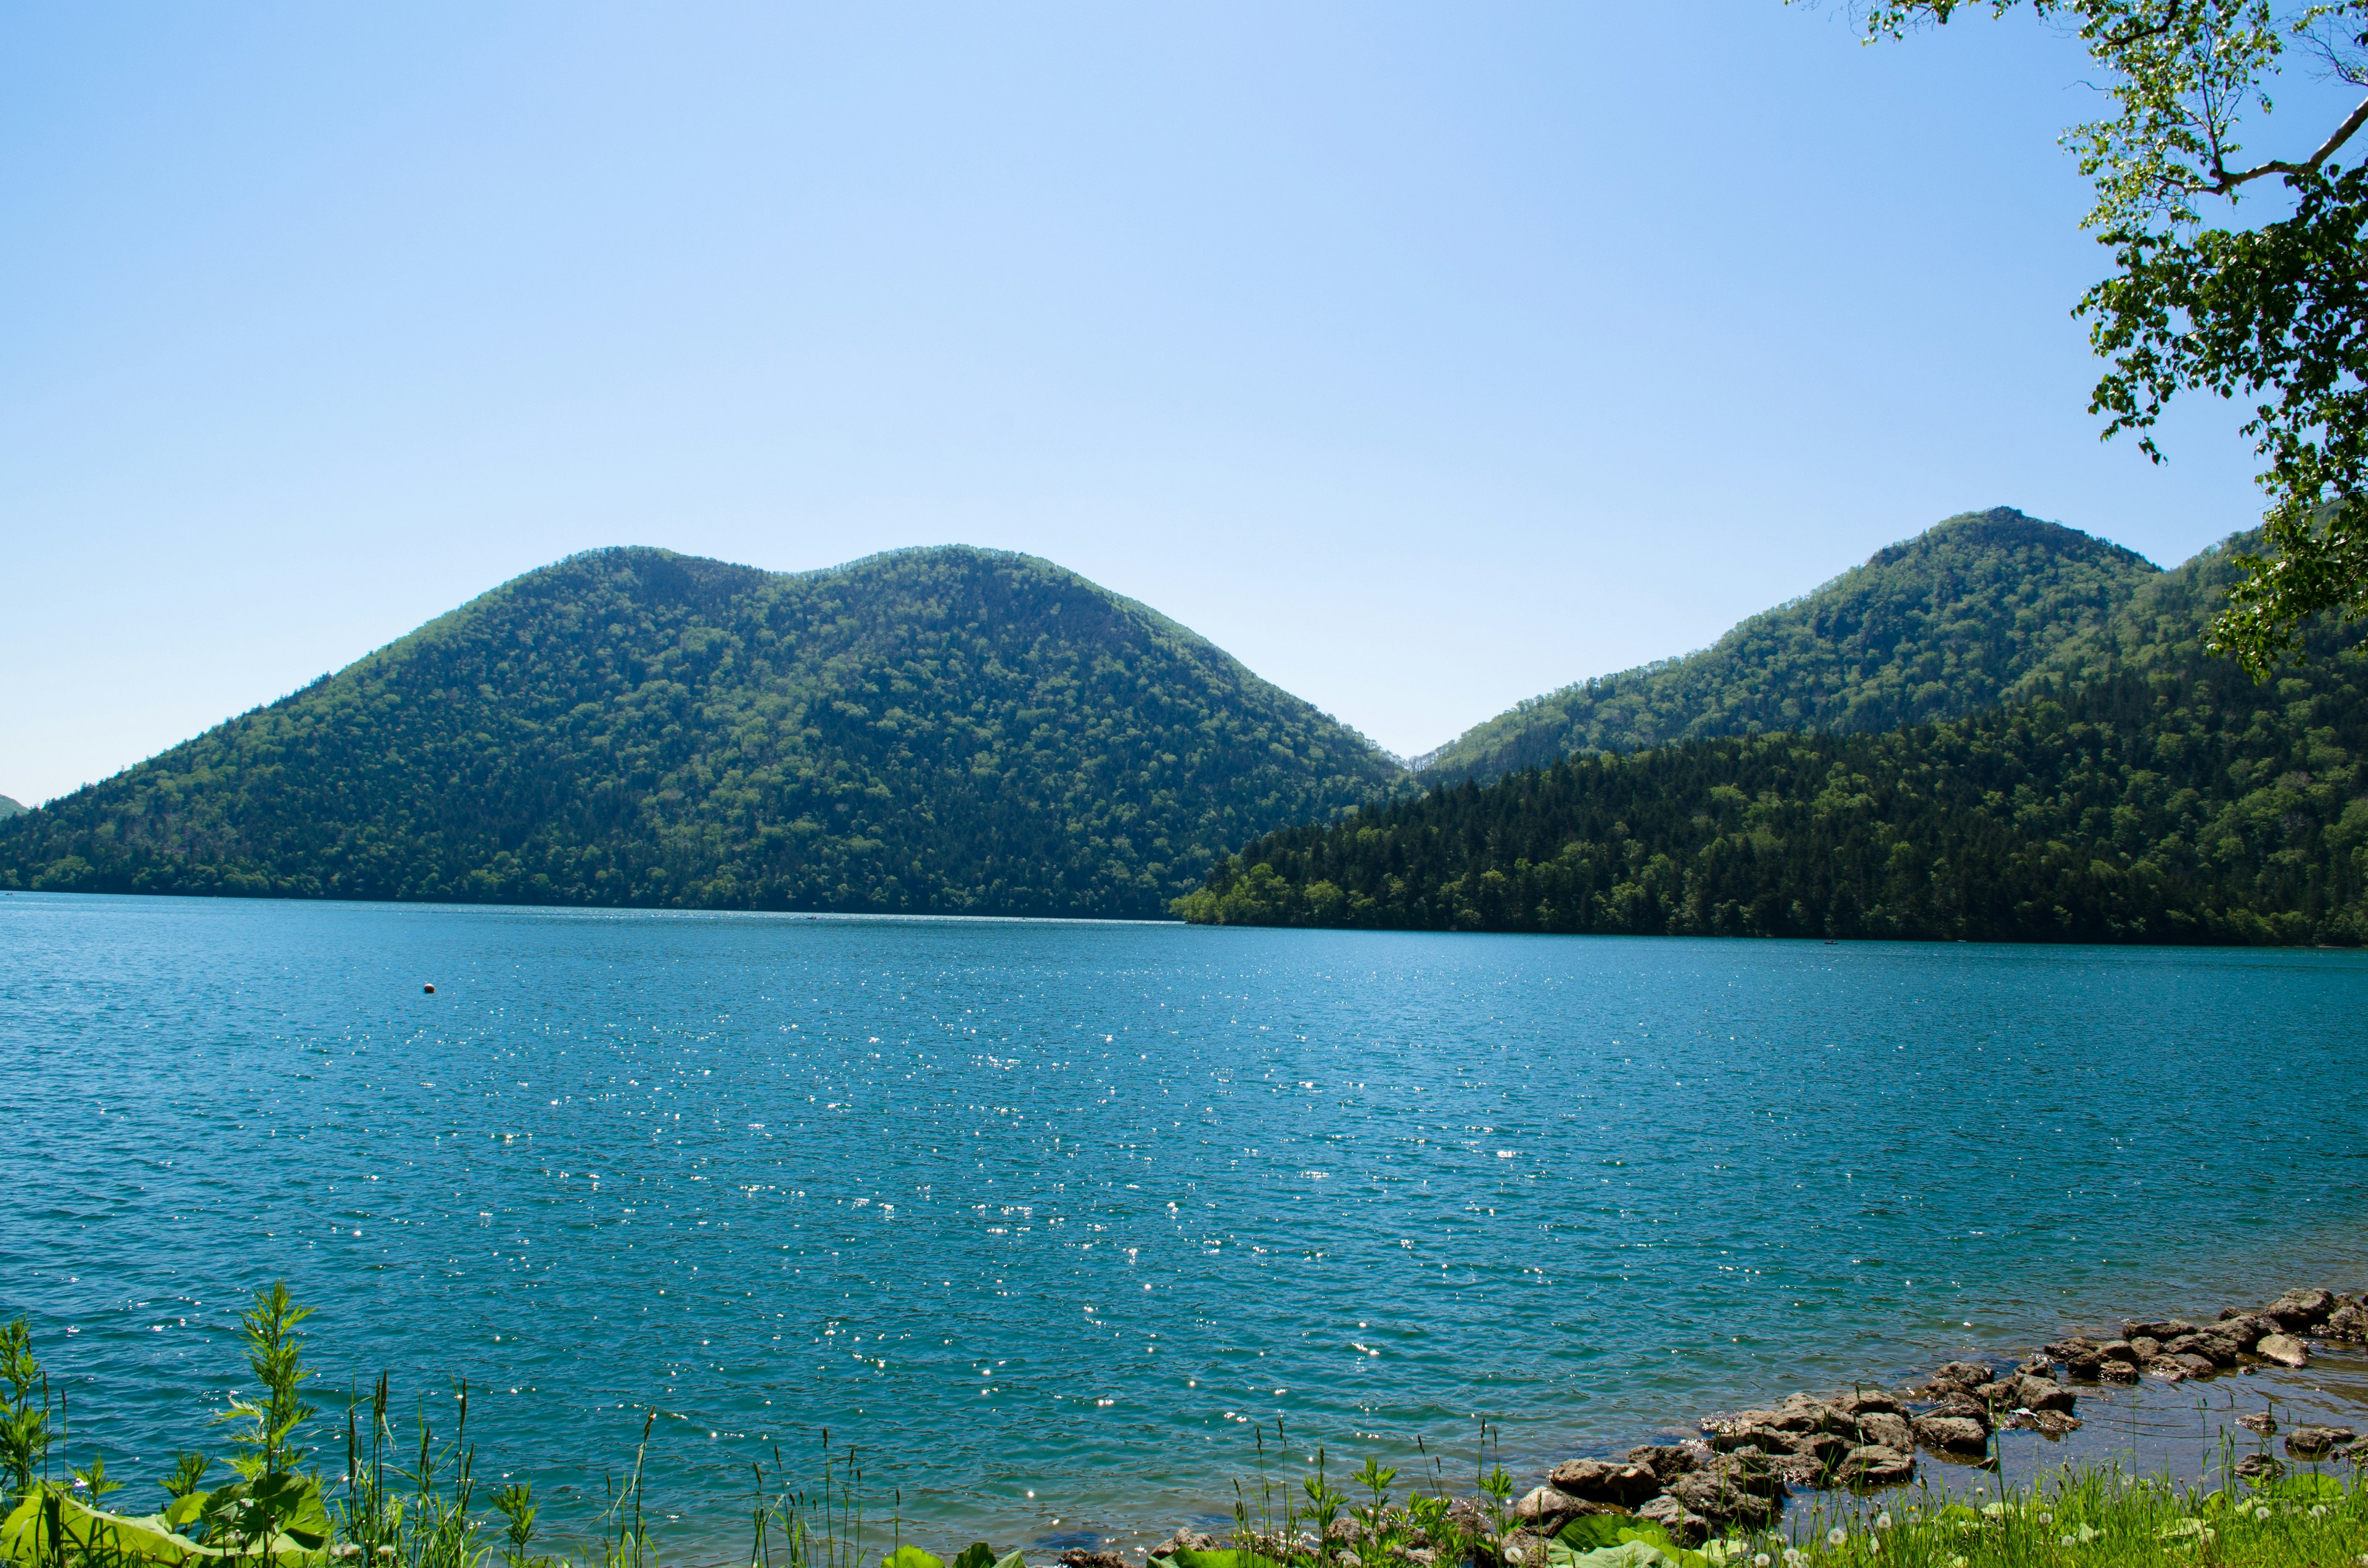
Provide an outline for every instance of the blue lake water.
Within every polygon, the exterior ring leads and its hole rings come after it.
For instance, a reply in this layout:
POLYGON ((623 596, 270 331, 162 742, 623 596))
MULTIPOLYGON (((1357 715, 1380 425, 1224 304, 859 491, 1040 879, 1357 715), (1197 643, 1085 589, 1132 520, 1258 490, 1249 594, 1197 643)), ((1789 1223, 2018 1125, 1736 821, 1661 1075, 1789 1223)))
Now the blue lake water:
POLYGON ((92 1441, 144 1484, 176 1448, 219 1442, 206 1415, 245 1380, 233 1316, 260 1281, 282 1277, 306 1303, 325 1394, 380 1372, 448 1418, 454 1381, 469 1378, 479 1474, 535 1477, 560 1527, 579 1526, 655 1407, 650 1493, 671 1540, 734 1540, 751 1460, 808 1462, 823 1432, 860 1444, 868 1484, 920 1521, 973 1520, 1007 1542, 1156 1532, 1229 1500, 1261 1422, 1348 1456, 1471 1450, 1479 1420, 1497 1424, 1508 1467, 1624 1446, 1736 1403, 2000 1350, 2128 1312, 2209 1311, 2295 1283, 2368 1283, 2368 958, 2354 953, 1559 938, 1219 930, 1143 925, 677 915, 24 895, 0 896, 0 1076, 12 1113, 0 1157, 0 1315, 24 1311, 70 1406, 77 1463, 92 1441))

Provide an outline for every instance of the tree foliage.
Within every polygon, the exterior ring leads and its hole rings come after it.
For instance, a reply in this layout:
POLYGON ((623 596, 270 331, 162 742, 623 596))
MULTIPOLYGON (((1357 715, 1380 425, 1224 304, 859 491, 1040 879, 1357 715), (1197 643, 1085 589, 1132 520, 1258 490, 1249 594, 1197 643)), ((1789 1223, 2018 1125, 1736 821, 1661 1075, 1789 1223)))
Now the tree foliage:
POLYGON ((1747 619, 1702 653, 1574 685, 1493 718, 1417 764, 1427 783, 1487 779, 1572 752, 1628 751, 1679 740, 1784 730, 1873 731, 1969 713, 1994 704, 2060 646, 2102 626, 2157 569, 2136 554, 2083 533, 2001 507, 1950 518, 1912 540, 1892 546, 1802 598, 1747 619))
POLYGON ((2289 5, 2259 0, 1884 0, 1866 13, 1871 34, 1895 36, 1919 23, 1945 24, 1964 8, 2001 15, 2021 8, 2070 24, 2100 69, 2113 111, 2066 133, 2097 195, 2085 223, 2112 253, 2114 270, 2079 301, 2095 348, 2109 363, 2091 397, 2108 435, 2134 431, 2151 458, 2162 460, 2152 435, 2164 406, 2180 392, 2205 392, 2246 406, 2243 428, 2265 461, 2263 551, 2248 555, 2214 628, 2214 643, 2263 679, 2316 616, 2368 614, 2368 165, 2340 161, 2368 118, 2368 97, 2310 126, 2286 156, 2253 157, 2240 139, 2255 131, 2274 139, 2272 88, 2295 62, 2355 90, 2368 85, 2368 0, 2289 5))
POLYGON ((2024 678, 2012 702, 1980 714, 1877 734, 1773 734, 1695 741, 1637 753, 1569 757, 1482 786, 1468 781, 1348 817, 1270 835, 1227 859, 1176 911, 1205 923, 1552 932, 2172 942, 2358 942, 2368 938, 2368 651, 2349 631, 2314 628, 2306 664, 2268 687, 2206 646, 2208 619, 2250 540, 2237 540, 2142 587, 2129 608, 2024 678))
POLYGON ((0 885, 74 890, 706 907, 1151 916, 1198 881, 1224 849, 1288 822, 1322 819, 1397 786, 1402 772, 1383 753, 1168 619, 1044 562, 1014 554, 952 548, 898 552, 822 572, 788 576, 643 549, 590 552, 514 581, 330 677, 0 828, 0 885))

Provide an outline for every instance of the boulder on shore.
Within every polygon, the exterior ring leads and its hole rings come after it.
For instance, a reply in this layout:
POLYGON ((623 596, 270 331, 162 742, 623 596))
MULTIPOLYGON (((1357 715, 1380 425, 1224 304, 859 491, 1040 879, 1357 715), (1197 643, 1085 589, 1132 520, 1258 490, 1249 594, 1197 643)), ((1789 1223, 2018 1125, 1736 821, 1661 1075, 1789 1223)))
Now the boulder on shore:
POLYGON ((1909 1423, 1903 1415, 1890 1412, 1871 1412, 1861 1416, 1859 1422, 1862 1441, 1868 1445, 1884 1447, 1905 1451, 1912 1448, 1913 1438, 1909 1423))
POLYGON ((1713 1523, 1758 1530, 1772 1523, 1781 1510, 1782 1483, 1770 1470, 1764 1479, 1738 1474, 1721 1469, 1708 1469, 1682 1477, 1668 1494, 1686 1510, 1713 1523))
POLYGON ((1678 1546, 1690 1549, 1699 1547, 1709 1536, 1712 1522, 1702 1516, 1692 1512, 1676 1496, 1665 1494, 1653 1499, 1635 1511, 1638 1518, 1650 1520, 1659 1526, 1678 1546))
POLYGON ((1963 1415, 1926 1415, 1915 1420, 1911 1428, 1915 1440, 1924 1448, 1952 1458, 1987 1456, 1988 1429, 1983 1423, 1963 1415))
POLYGON ((2368 1344, 2368 1301, 2352 1300, 2338 1307, 2320 1326, 2319 1333, 2328 1339, 2351 1344, 2368 1344))
POLYGON ((2312 1460, 2324 1457, 2339 1445, 2351 1442, 2358 1435, 2350 1428, 2311 1425, 2299 1426, 2287 1436, 2284 1445, 2288 1453, 2298 1459, 2312 1460))
POLYGON ((1629 1464, 1641 1466, 1651 1471, 1664 1486, 1679 1478, 1701 1467, 1701 1460, 1692 1448, 1677 1445, 1645 1445, 1630 1449, 1624 1457, 1629 1464))
POLYGON ((2288 1290, 2262 1310, 2262 1314, 2275 1321, 2280 1328, 2290 1333, 2311 1328, 2325 1321, 2337 1309, 2338 1300, 2332 1292, 2320 1287, 2288 1290))
POLYGON ((1950 1388, 1972 1390, 1994 1381, 1994 1369, 1987 1364, 1959 1360, 1946 1363, 1934 1370, 1930 1381, 1930 1386, 1937 1390, 1950 1388))
POLYGON ((1870 1444, 1851 1449, 1840 1461, 1834 1473, 1838 1479, 1850 1485, 1870 1487, 1901 1484, 1914 1479, 1915 1461, 1911 1454, 1888 1445, 1870 1444))
POLYGON ((1577 1459, 1559 1464, 1548 1474, 1548 1483, 1556 1490, 1581 1500, 1633 1507, 1661 1491, 1661 1482, 1653 1470, 1633 1462, 1611 1462, 1592 1459, 1577 1459))
POLYGON ((2310 1358, 2307 1347, 2301 1339, 2281 1333, 2264 1336, 2254 1348, 2254 1353, 2266 1361, 2287 1368, 2297 1369, 2306 1366, 2310 1358))
POLYGON ((2203 1326, 2187 1320, 2175 1319, 2130 1321, 2123 1324, 2123 1337, 2135 1341, 2143 1337, 2154 1340, 2160 1344, 2196 1331, 2203 1326))

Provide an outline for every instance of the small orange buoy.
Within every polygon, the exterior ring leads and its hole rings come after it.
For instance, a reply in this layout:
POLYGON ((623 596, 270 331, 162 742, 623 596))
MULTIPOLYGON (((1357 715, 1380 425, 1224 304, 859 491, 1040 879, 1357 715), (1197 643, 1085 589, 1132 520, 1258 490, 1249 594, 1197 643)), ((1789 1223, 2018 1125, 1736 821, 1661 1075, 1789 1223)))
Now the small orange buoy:
POLYGON ((431 983, 424 984, 424 992, 427 994, 433 994, 436 989, 435 985, 431 983))

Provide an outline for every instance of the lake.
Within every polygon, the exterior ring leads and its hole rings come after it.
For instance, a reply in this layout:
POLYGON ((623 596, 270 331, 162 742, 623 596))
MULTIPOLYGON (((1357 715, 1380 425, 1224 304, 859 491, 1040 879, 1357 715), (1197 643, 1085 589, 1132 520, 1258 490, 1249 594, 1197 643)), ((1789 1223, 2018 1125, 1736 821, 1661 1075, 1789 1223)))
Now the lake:
POLYGON ((1443 1451, 1464 1476, 1484 1420, 1517 1474, 1573 1452, 1611 1450, 1786 1390, 1901 1375, 1966 1352, 2016 1354, 2067 1327, 2257 1301, 2292 1283, 2368 1283, 2368 957, 2344 952, 1563 938, 1187 928, 1183 926, 534 910, 12 894, 0 898, 0 1063, 16 1133, 0 1151, 0 1314, 28 1312, 51 1378, 70 1393, 75 1463, 95 1441, 142 1496, 177 1447, 219 1447, 208 1413, 245 1378, 233 1316, 258 1283, 283 1277, 304 1303, 324 1410, 382 1370, 443 1424, 466 1377, 480 1477, 532 1476, 558 1528, 580 1528, 656 1408, 649 1483, 662 1541, 733 1548, 754 1460, 811 1468, 825 1428, 935 1541, 964 1519, 1005 1543, 1138 1539, 1227 1506, 1264 1439, 1348 1460, 1443 1451))

